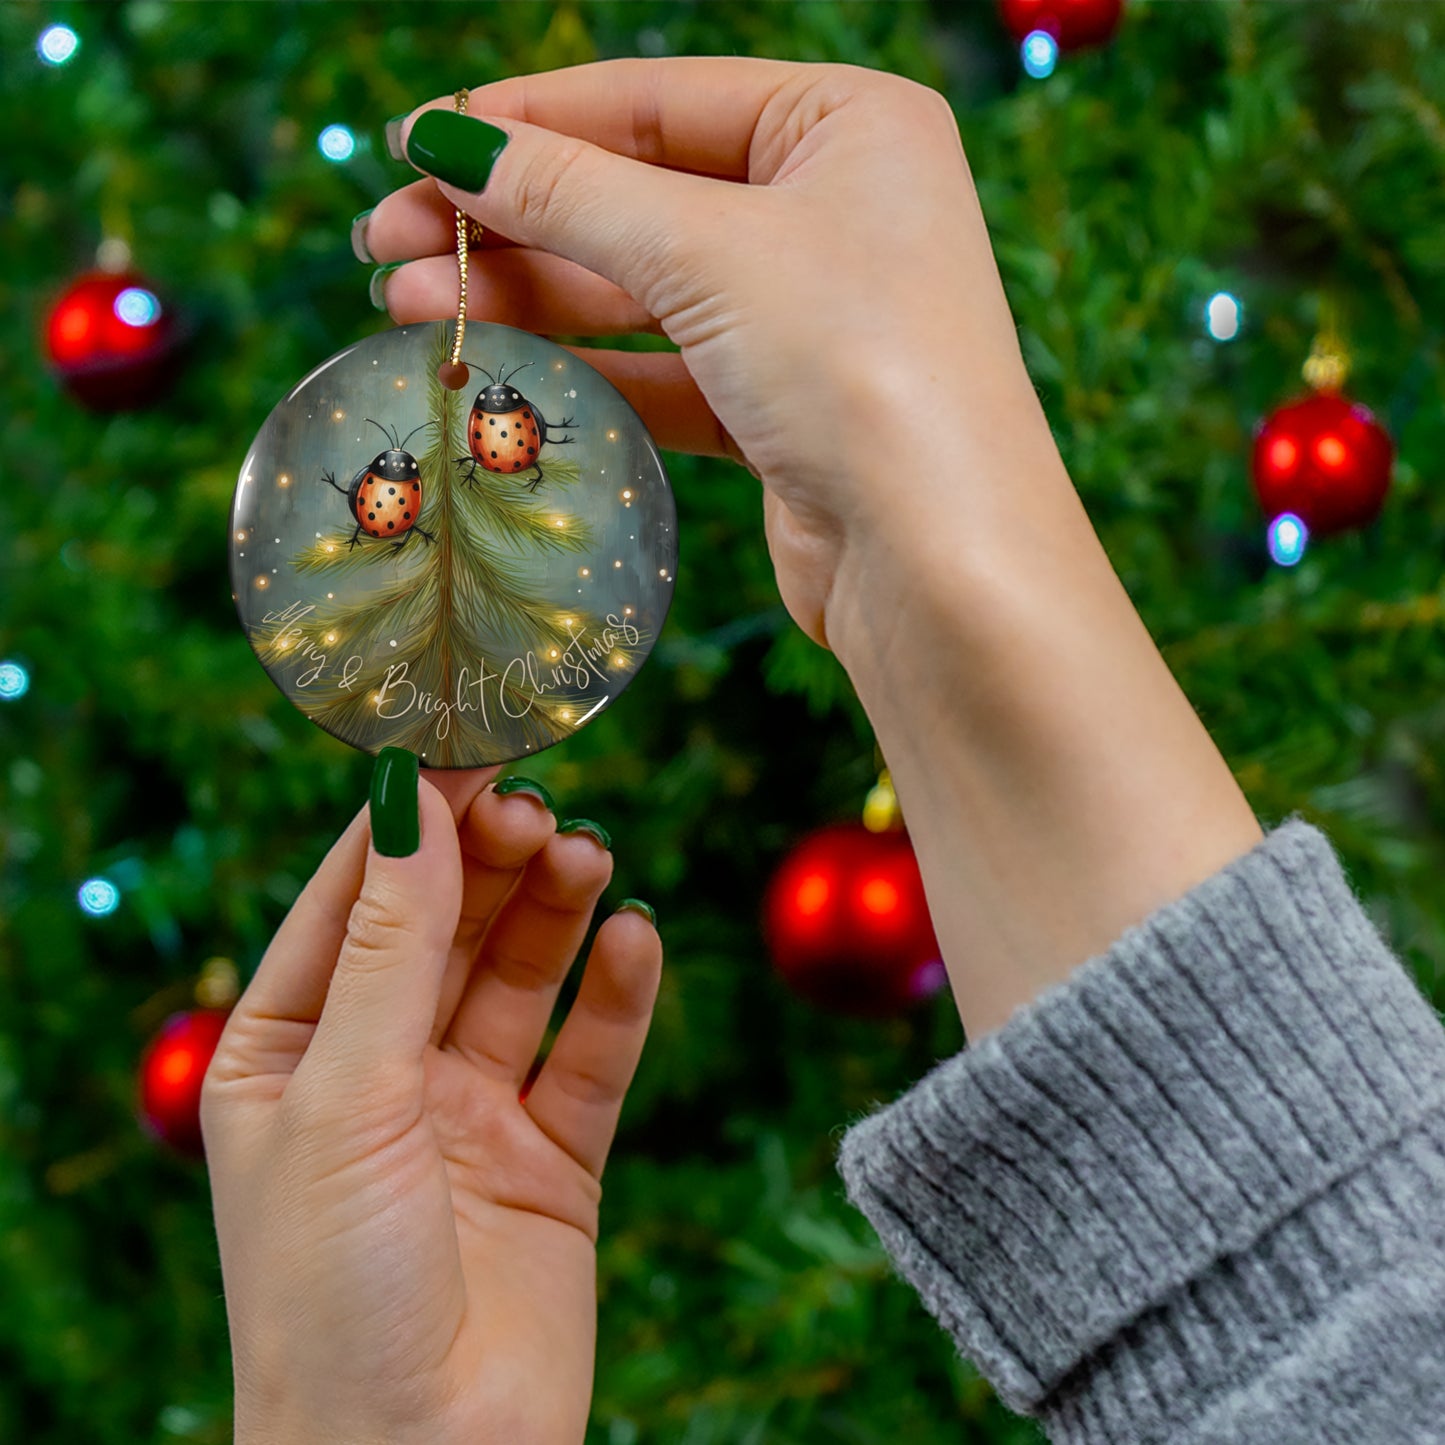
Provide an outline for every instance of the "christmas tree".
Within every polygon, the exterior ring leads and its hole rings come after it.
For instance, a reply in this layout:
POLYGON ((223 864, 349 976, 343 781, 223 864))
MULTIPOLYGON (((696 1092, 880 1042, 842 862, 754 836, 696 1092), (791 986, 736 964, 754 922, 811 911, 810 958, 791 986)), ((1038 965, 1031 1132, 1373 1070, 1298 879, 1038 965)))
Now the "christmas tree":
MULTIPOLYGON (((1267 825, 1297 809, 1331 835, 1373 915, 1438 1005, 1445 1002, 1445 649, 1441 646, 1445 428, 1444 10, 1437 6, 1130 2, 1114 39, 1031 77, 990 3, 670 4, 660 0, 473 6, 14 2, 0 8, 4 273, 0 278, 8 511, 0 547, 0 1438, 35 1445, 223 1445, 232 1433, 226 1321, 204 1167, 166 1152, 135 1121, 135 1073, 141 1053, 213 954, 234 958, 244 981, 305 878, 366 795, 370 759, 310 723, 271 684, 239 625, 227 578, 229 509, 246 448, 275 401, 338 349, 391 323, 366 306, 367 275, 346 244, 350 217, 415 175, 385 158, 383 120, 464 84, 611 55, 745 54, 879 66, 938 88, 954 106, 1030 368, 1082 500, 1133 600, 1267 825), (1327 311, 1349 345, 1351 393, 1373 409, 1397 448, 1390 497, 1370 528, 1311 542, 1291 566, 1273 560, 1248 470, 1254 425, 1291 396, 1327 311), (136 274, 126 306, 175 318, 184 365, 142 410, 86 411, 46 365, 44 318, 101 249, 136 274)), ((907 1086, 962 1043, 949 996, 885 1023, 835 1018, 792 996, 769 969, 757 914, 770 876, 798 838, 822 822, 854 816, 878 770, 871 737, 840 668, 787 621, 761 535, 758 483, 730 463, 669 456, 681 540, 673 611, 637 681, 587 728, 525 763, 571 814, 602 819, 616 840, 614 901, 633 893, 656 904, 669 959, 656 1021, 604 1184, 594 1445, 1032 1442, 891 1271, 832 1167, 839 1127, 907 1086)), ((342 497, 308 474, 329 509, 315 575, 396 581, 391 607, 445 641, 422 591, 442 576, 444 536, 468 525, 493 539, 472 581, 520 643, 558 635, 507 538, 542 546, 536 519, 577 492, 559 452, 541 487, 444 484, 467 394, 416 438, 432 542, 356 544, 342 497)), ((527 327, 527 297, 507 296, 478 320, 527 327)), ((336 630, 381 626, 368 616, 335 615, 336 630)), ((645 335, 605 345, 666 347, 645 335)))

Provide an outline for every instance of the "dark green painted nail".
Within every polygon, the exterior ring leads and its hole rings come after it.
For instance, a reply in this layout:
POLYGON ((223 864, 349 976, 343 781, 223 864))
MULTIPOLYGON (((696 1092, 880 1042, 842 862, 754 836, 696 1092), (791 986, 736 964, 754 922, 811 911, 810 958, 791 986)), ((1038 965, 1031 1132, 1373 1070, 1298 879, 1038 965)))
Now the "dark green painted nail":
POLYGON ((385 285, 387 276, 405 262, 396 262, 379 266, 372 274, 369 285, 369 295, 372 303, 376 309, 383 311, 387 310, 385 298, 385 285))
POLYGON ((555 803, 551 794, 543 784, 529 778, 514 775, 497 782, 493 789, 496 794, 503 796, 520 793, 537 798, 550 811, 555 811, 555 803))
POLYGON ((655 910, 643 900, 633 898, 623 899, 617 908, 616 912, 632 911, 640 914, 646 918, 650 924, 656 925, 656 917, 655 910))
POLYGON ((359 261, 368 264, 375 265, 376 261, 367 244, 366 233, 367 224, 374 208, 370 208, 358 214, 351 223, 350 242, 353 252, 359 261))
POLYGON ((419 169, 463 190, 476 193, 484 189, 494 164, 509 140, 505 132, 486 122, 446 110, 432 109, 422 113, 414 123, 406 142, 406 158, 419 169))
POLYGON ((386 147, 393 160, 402 161, 406 159, 403 149, 401 136, 402 128, 407 117, 407 113, 389 118, 385 124, 384 133, 386 147))
POLYGON ((586 819, 571 819, 560 823, 557 830, 559 834, 586 833, 590 835, 605 849, 611 850, 611 838, 606 829, 594 821, 586 819))
POLYGON ((405 857, 417 852, 420 840, 418 787, 419 758, 405 749, 386 747, 378 755, 372 777, 370 797, 370 815, 373 842, 377 852, 387 857, 405 857))

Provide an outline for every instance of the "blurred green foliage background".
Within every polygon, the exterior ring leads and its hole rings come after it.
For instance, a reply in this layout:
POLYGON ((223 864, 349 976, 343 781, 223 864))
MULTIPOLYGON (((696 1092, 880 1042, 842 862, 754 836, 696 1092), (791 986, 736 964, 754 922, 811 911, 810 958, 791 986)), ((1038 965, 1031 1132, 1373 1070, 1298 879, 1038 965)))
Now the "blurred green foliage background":
MULTIPOLYGON (((380 144, 384 119, 464 84, 611 55, 737 53, 888 68, 941 89, 955 107, 1030 365, 1081 495, 1132 597, 1268 826, 1299 809, 1330 832, 1379 923, 1439 1003, 1445 966, 1442 587, 1445 517, 1441 318, 1445 312, 1445 6, 1134 1, 1115 42, 1029 81, 988 0, 977 3, 174 3, 12 4, 0 8, 0 193, 4 523, 0 527, 0 654, 30 669, 30 692, 0 710, 0 1437, 40 1445, 228 1441, 231 1392, 224 1309, 204 1167, 167 1154, 136 1126, 133 1073, 141 1048, 216 953, 251 970, 296 890, 365 795, 370 761, 317 731, 286 704, 253 658, 232 613, 226 566, 227 509, 244 449, 273 403, 318 361, 386 322, 346 241, 351 217, 412 176, 380 144), (1252 424, 1292 394, 1326 298, 1340 307, 1355 364, 1349 391, 1375 408, 1400 446, 1393 493, 1376 527, 1312 547, 1297 568, 1271 565, 1246 473, 1252 424), (100 417, 71 402, 44 367, 38 332, 48 305, 112 235, 196 328, 187 371, 161 403, 100 417), (1222 287, 1244 300, 1245 332, 1227 345, 1205 338, 1203 304, 1222 287), (76 886, 97 873, 122 887, 118 912, 93 920, 76 908, 76 886), (38 62, 36 36, 54 21, 73 25, 82 45, 63 68, 38 62), (356 131, 355 157, 329 164, 315 140, 333 122, 356 131)), ((838 666, 792 627, 778 601, 761 535, 758 485, 730 464, 672 456, 682 553, 674 611, 650 666, 596 725, 529 764, 572 813, 604 819, 616 838, 616 894, 655 901, 670 956, 657 1021, 606 1180, 595 1445, 1035 1441, 954 1353, 845 1200, 831 1160, 840 1128, 962 1044, 948 997, 901 1021, 839 1021, 794 1000, 769 972, 756 920, 765 879, 791 842, 816 823, 855 813, 876 768, 870 732, 838 666)))

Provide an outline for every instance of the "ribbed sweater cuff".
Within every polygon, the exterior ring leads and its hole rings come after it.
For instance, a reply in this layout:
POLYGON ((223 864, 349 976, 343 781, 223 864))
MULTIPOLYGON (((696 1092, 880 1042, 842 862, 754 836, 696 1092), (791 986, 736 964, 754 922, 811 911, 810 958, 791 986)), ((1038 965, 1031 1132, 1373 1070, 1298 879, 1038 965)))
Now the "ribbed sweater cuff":
MULTIPOLYGON (((1152 1393, 1167 1396, 1199 1371, 1200 1333, 1218 1332, 1209 1350, 1235 1349, 1229 1319, 1259 1320, 1259 1299, 1301 1299, 1300 1271, 1320 1273, 1333 1229, 1349 1263, 1377 1253, 1370 1234, 1399 1228, 1387 1205, 1372 1205, 1370 1161, 1409 1134, 1438 1163, 1440 1148, 1420 1126, 1445 1103, 1445 1031, 1361 908, 1324 833, 1293 816, 1242 857, 1153 915, 977 1044, 942 1064, 900 1099, 854 1126, 843 1139, 839 1163, 851 1199, 875 1227, 899 1270, 1013 1409, 1078 1409, 1090 1370, 1138 1371, 1128 1341, 1147 1332, 1152 1393)), ((1321 1309, 1333 1285, 1327 1277, 1304 1290, 1321 1309)), ((1151 1434, 1130 1421, 1129 1439, 1151 1434)))

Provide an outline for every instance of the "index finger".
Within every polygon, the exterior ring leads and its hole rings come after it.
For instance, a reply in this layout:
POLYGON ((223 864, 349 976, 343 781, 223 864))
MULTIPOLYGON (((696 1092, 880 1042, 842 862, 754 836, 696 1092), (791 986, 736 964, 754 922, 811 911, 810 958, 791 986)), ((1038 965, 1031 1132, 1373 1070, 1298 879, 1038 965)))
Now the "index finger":
MULTIPOLYGON (((474 114, 516 119, 587 141, 613 153, 673 169, 724 179, 748 180, 751 144, 767 106, 789 83, 816 72, 817 67, 769 59, 727 56, 613 59, 504 79, 470 90, 469 111, 474 114)), ((431 108, 453 108, 452 98, 433 100, 412 114, 431 108)))

